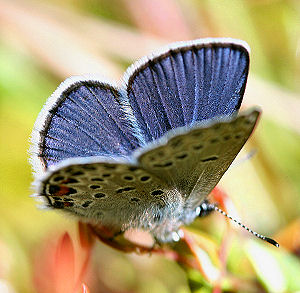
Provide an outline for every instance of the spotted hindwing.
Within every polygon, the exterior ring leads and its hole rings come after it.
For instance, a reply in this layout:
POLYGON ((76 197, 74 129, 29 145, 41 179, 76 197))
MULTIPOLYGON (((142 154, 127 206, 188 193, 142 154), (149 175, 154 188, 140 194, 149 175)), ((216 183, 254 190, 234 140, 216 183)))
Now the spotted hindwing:
MULTIPOLYGON (((158 229, 172 231, 180 226, 179 219, 184 203, 184 202, 179 192, 154 175, 147 171, 141 167, 127 164, 109 163, 104 163, 103 160, 95 158, 89 158, 71 159, 69 163, 64 162, 64 166, 58 165, 39 183, 40 194, 47 200, 47 205, 51 208, 63 210, 77 216, 86 221, 106 226, 115 230, 120 230, 124 231, 128 228, 140 228, 152 231, 158 229), (163 224, 168 221, 168 225, 163 224)), ((166 234, 169 232, 164 230, 161 234, 166 234)))
POLYGON ((149 150, 138 155, 138 160, 140 165, 147 170, 163 180, 169 185, 173 186, 182 194, 186 201, 186 206, 194 209, 203 201, 216 185, 248 139, 252 132, 259 116, 259 111, 253 110, 226 121, 216 121, 208 126, 194 127, 188 130, 175 130, 154 145, 149 150))

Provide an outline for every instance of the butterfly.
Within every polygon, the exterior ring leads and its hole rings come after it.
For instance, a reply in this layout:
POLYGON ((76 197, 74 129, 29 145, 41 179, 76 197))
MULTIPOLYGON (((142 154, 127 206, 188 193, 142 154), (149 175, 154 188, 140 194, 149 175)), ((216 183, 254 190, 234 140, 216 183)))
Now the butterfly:
POLYGON ((32 135, 31 161, 35 174, 36 197, 43 199, 43 206, 68 213, 88 223, 99 224, 113 231, 125 231, 132 228, 149 231, 159 243, 174 241, 174 235, 182 225, 189 225, 199 214, 199 209, 231 164, 250 136, 258 120, 260 111, 254 108, 238 115, 245 89, 249 68, 249 49, 247 44, 240 40, 216 38, 174 43, 147 57, 142 58, 127 69, 120 86, 96 76, 72 77, 63 82, 46 102, 36 121, 32 135))

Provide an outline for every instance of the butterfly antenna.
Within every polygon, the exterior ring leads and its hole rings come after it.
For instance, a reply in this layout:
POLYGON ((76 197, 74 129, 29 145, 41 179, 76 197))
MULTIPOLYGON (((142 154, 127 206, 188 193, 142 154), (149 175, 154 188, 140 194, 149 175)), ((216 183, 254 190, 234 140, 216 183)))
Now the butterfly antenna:
POLYGON ((277 247, 279 247, 279 244, 274 240, 268 237, 262 235, 252 230, 240 222, 233 218, 222 210, 215 205, 211 204, 210 208, 212 209, 212 208, 216 211, 220 213, 226 217, 230 219, 255 236, 277 247))

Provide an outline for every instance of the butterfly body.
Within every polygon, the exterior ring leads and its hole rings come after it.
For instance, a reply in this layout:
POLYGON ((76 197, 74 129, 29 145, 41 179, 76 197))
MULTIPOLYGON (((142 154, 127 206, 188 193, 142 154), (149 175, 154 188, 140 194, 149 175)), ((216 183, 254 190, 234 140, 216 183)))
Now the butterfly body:
POLYGON ((247 78, 249 57, 246 48, 242 42, 224 39, 212 39, 183 43, 177 43, 153 56, 141 60, 127 70, 122 87, 90 77, 85 78, 79 77, 68 80, 59 87, 49 99, 37 120, 33 134, 32 161, 36 174, 36 184, 37 196, 44 199, 46 207, 62 210, 87 222, 102 225, 114 231, 125 231, 132 228, 147 230, 160 242, 168 242, 174 239, 172 235, 183 225, 191 223, 197 215, 197 209, 219 181, 251 134, 254 128, 260 112, 254 109, 237 116, 236 112, 240 106, 247 78))

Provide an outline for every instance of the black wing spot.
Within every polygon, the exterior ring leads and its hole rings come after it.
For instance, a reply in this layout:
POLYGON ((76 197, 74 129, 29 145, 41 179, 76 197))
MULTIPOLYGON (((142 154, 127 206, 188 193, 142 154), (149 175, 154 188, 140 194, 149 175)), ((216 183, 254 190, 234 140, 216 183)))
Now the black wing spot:
POLYGON ((173 165, 173 162, 169 161, 171 162, 167 162, 163 164, 156 164, 152 165, 155 167, 162 168, 168 167, 173 165))
POLYGON ((63 209, 64 207, 64 203, 60 201, 55 201, 52 205, 54 208, 59 209, 63 209))
POLYGON ((155 190, 151 192, 151 195, 155 196, 164 194, 164 191, 160 190, 155 190))
POLYGON ((123 177, 124 180, 129 181, 133 181, 134 179, 134 177, 132 176, 127 175, 123 177))
POLYGON ((185 154, 176 155, 176 159, 177 159, 181 160, 186 158, 188 155, 187 153, 183 153, 185 154))
POLYGON ((115 170, 116 168, 116 166, 114 165, 103 165, 104 168, 108 170, 115 170))
POLYGON ((57 182, 60 181, 64 180, 64 177, 62 176, 58 176, 54 178, 53 181, 57 182))
POLYGON ((202 149, 203 147, 203 145, 201 144, 197 144, 199 145, 194 145, 193 148, 194 150, 198 150, 197 151, 202 149))
POLYGON ((96 167, 91 165, 82 165, 81 168, 85 170, 92 170, 92 171, 96 170, 96 167))
POLYGON ((75 201, 71 198, 69 198, 65 197, 64 199, 63 197, 63 201, 67 202, 71 202, 75 201))
POLYGON ((63 195, 69 195, 77 193, 77 190, 73 188, 68 188, 68 191, 63 195))
POLYGON ((218 142, 220 141, 216 138, 214 138, 210 140, 210 144, 211 143, 213 144, 218 142))
POLYGON ((90 185, 89 188, 94 189, 98 189, 102 187, 99 185, 90 185))
POLYGON ((95 198, 102 198, 106 197, 106 194, 102 193, 97 193, 93 195, 95 198))
POLYGON ((205 162, 214 161, 218 159, 218 156, 212 156, 210 157, 206 157, 208 158, 201 159, 201 162, 205 162))
POLYGON ((145 182, 149 180, 150 179, 152 178, 149 176, 142 176, 140 179, 140 181, 145 182))
POLYGON ((159 151, 158 153, 157 151, 157 155, 160 157, 164 157, 165 155, 164 151, 159 151))
POLYGON ((202 136, 202 131, 195 131, 190 134, 194 137, 197 137, 198 138, 202 136))
POLYGON ((116 190, 117 193, 121 193, 134 190, 137 188, 134 187, 126 187, 122 188, 116 190))
POLYGON ((153 156, 150 156, 148 157, 149 161, 155 161, 157 159, 153 156))
POLYGON ((82 206, 83 207, 85 208, 89 206, 92 202, 93 201, 87 201, 83 203, 82 206))
POLYGON ((170 145, 172 148, 176 148, 180 147, 183 143, 182 139, 177 139, 179 138, 175 139, 171 141, 170 140, 170 145))
POLYGON ((138 198, 134 197, 129 200, 132 202, 138 202, 141 200, 138 198))
POLYGON ((237 134, 236 136, 235 134, 235 139, 239 139, 243 136, 241 134, 237 134))
POLYGON ((84 172, 80 171, 77 171, 70 174, 73 176, 77 176, 84 175, 84 172))
POLYGON ((222 138, 226 141, 227 141, 231 139, 231 136, 230 135, 226 135, 222 138))
POLYGON ((50 185, 49 188, 49 193, 51 194, 55 194, 59 192, 60 191, 60 187, 57 185, 50 185))
POLYGON ((80 182, 76 179, 74 178, 70 178, 68 179, 63 183, 68 184, 76 183, 80 182))
POLYGON ((71 165, 69 168, 68 166, 65 170, 65 172, 70 173, 75 170, 73 168, 71 165))
POLYGON ((109 173, 105 173, 101 175, 103 176, 101 177, 109 178, 107 177, 111 177, 111 174, 109 173))
POLYGON ((134 172, 138 170, 140 168, 136 167, 132 166, 133 167, 129 167, 128 170, 132 172, 134 172))
POLYGON ((126 191, 130 191, 136 189, 133 187, 126 187, 122 190, 126 191))
POLYGON ((101 178, 92 178, 91 181, 95 181, 102 182, 105 180, 101 178))

